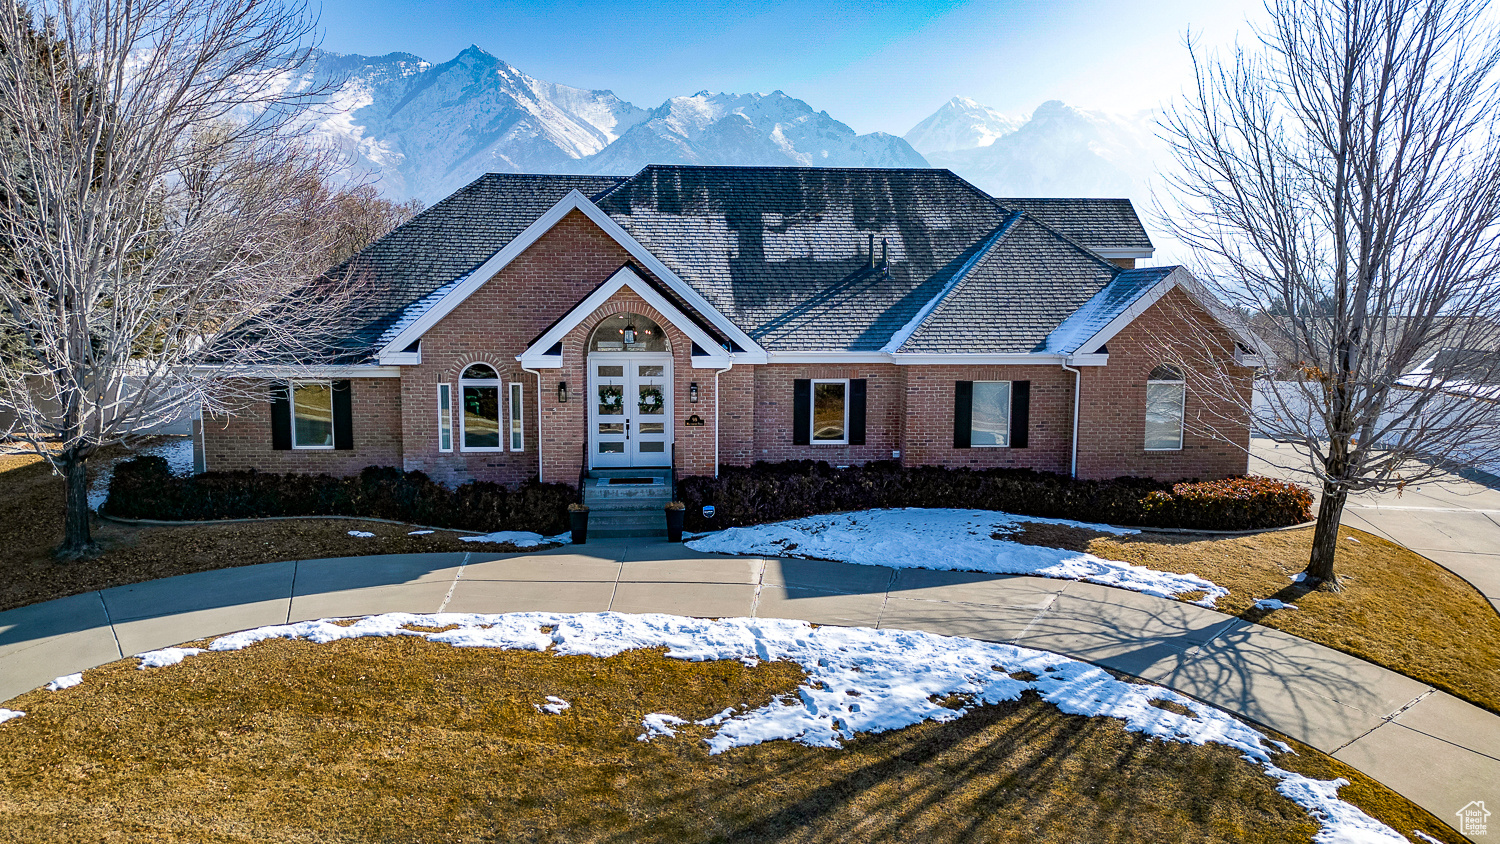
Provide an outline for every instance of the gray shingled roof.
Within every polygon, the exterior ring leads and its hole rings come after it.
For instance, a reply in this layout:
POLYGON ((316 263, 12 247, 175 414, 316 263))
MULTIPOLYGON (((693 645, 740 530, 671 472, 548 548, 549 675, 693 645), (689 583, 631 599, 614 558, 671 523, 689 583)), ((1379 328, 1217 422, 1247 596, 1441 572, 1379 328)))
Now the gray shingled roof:
POLYGON ((897 351, 913 353, 956 353, 969 352, 1022 354, 1037 351, 1055 327, 1123 272, 1118 267, 1074 243, 1030 215, 1022 214, 943 298, 897 351))
POLYGON ((594 197, 625 180, 618 177, 534 175, 488 173, 429 208, 362 251, 351 260, 329 272, 337 278, 352 270, 368 275, 362 307, 349 319, 350 331, 341 345, 356 354, 373 352, 375 343, 406 307, 477 268, 574 189, 594 197))
POLYGON ((997 203, 1010 210, 1028 213, 1072 239, 1092 249, 1150 249, 1154 248, 1129 199, 1037 198, 995 198, 997 203))
POLYGON ((757 342, 771 351, 878 350, 938 292, 971 251, 1010 216, 984 194, 946 171, 925 169, 748 168, 652 166, 600 198, 599 207, 757 342), (890 266, 870 267, 872 237, 877 266, 884 247, 890 266))
POLYGON ((333 272, 334 276, 358 269, 371 277, 366 300, 342 343, 350 360, 368 360, 410 307, 471 273, 572 190, 583 192, 666 265, 762 346, 773 351, 877 351, 924 314, 900 351, 1025 353, 1036 349, 1061 322, 1122 273, 1089 248, 1150 248, 1150 241, 1127 200, 995 200, 947 170, 650 166, 631 177, 488 174, 431 207, 333 272))

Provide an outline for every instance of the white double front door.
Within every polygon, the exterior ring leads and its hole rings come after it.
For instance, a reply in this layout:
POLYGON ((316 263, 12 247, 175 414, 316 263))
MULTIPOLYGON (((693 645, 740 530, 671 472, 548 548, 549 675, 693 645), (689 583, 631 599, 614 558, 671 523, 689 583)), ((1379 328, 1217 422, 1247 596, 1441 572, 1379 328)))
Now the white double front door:
POLYGON ((650 466, 667 466, 671 464, 672 422, 672 360, 670 354, 622 352, 589 354, 589 443, 591 468, 650 466))

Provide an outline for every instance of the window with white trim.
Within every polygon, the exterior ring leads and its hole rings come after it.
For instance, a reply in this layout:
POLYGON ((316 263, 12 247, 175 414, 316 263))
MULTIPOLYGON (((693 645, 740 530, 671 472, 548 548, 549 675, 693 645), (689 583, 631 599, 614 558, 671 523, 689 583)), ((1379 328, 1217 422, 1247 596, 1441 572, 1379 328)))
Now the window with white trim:
POLYGON ((1185 402, 1185 382, 1181 369, 1175 366, 1164 364, 1155 368, 1148 378, 1146 394, 1145 449, 1149 451, 1172 451, 1182 449, 1185 402))
POLYGON ((1011 381, 975 381, 972 385, 970 447, 1008 447, 1010 440, 1011 393, 1011 381))
POLYGON ((811 383, 812 398, 810 420, 810 440, 812 444, 848 444, 848 379, 828 380, 813 379, 811 383))
POLYGON ((311 383, 294 383, 291 387, 292 439, 291 444, 294 449, 316 450, 333 449, 335 445, 333 419, 333 395, 331 382, 315 382, 311 383))
POLYGON ((472 452, 503 451, 500 435, 501 422, 500 403, 500 383, 498 375, 493 368, 485 364, 473 364, 465 369, 460 377, 461 417, 461 450, 472 452))
POLYGON ((509 428, 510 450, 516 452, 524 451, 523 397, 524 393, 524 387, 522 383, 512 381, 509 385, 509 428))
POLYGON ((439 447, 441 452, 451 452, 453 448, 452 390, 449 383, 438 384, 438 403, 439 447))

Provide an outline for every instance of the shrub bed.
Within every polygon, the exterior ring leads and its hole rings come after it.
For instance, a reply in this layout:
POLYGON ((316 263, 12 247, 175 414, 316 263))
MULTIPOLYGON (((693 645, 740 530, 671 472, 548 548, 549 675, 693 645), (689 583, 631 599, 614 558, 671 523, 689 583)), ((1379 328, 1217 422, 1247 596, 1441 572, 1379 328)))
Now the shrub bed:
POLYGON ((1078 480, 1057 474, 1013 469, 970 470, 935 467, 903 467, 890 460, 836 470, 825 462, 790 461, 723 468, 718 478, 695 476, 678 481, 678 496, 687 506, 687 530, 699 531, 772 522, 834 512, 880 508, 927 507, 999 510, 1018 514, 1135 526, 1225 530, 1259 529, 1300 523, 1310 519, 1311 494, 1299 485, 1257 477, 1171 484, 1148 479, 1123 477, 1105 481, 1078 480), (716 508, 712 519, 703 515, 706 504, 716 508))
POLYGON ((567 506, 577 500, 577 491, 568 485, 528 482, 513 490, 496 483, 470 482, 450 490, 420 472, 406 472, 390 467, 369 467, 353 478, 322 475, 261 473, 256 471, 212 472, 189 477, 173 476, 164 458, 147 455, 116 465, 103 511, 110 516, 178 521, 289 516, 359 516, 473 531, 526 530, 549 536, 568 531, 567 506))

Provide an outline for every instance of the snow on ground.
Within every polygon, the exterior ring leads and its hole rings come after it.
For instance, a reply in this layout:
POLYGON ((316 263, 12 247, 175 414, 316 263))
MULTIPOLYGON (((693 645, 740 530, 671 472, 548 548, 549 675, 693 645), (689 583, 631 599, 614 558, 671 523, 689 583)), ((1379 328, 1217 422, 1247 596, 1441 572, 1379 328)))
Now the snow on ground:
POLYGON ((460 537, 462 541, 471 542, 508 543, 520 548, 528 548, 545 544, 550 541, 537 533, 523 531, 500 531, 478 536, 468 536, 460 537))
POLYGON ((1021 516, 997 511, 907 508, 824 515, 757 526, 731 528, 695 538, 686 544, 697 551, 733 554, 806 557, 864 565, 1030 575, 1092 582, 1168 598, 1192 592, 1204 592, 1204 597, 1192 603, 1210 607, 1229 591, 1197 575, 1162 572, 1084 553, 1022 544, 992 537, 1022 531, 1025 522, 1067 526, 1120 535, 1139 533, 1131 529, 1067 520, 1021 516))
POLYGON ((1256 601, 1254 605, 1254 609, 1267 610, 1294 610, 1298 609, 1297 605, 1284 602, 1278 599, 1264 598, 1256 601))
POLYGON ((0 708, 0 723, 24 716, 24 712, 4 708, 0 708))
POLYGON ((154 651, 137 654, 136 658, 140 660, 139 669, 159 668, 177 664, 181 662, 188 656, 204 653, 206 649, 196 648, 184 648, 170 647, 154 651))
MULTIPOLYGON (((321 643, 368 637, 413 636, 458 647, 482 647, 607 657, 631 650, 663 647, 668 658, 688 660, 795 661, 808 675, 800 688, 756 709, 728 710, 696 723, 716 728, 704 739, 712 754, 773 740, 792 740, 812 747, 835 748, 860 733, 894 730, 926 721, 945 722, 964 717, 973 706, 1015 700, 1028 689, 1066 713, 1119 719, 1127 730, 1170 741, 1200 746, 1211 742, 1235 749, 1279 783, 1276 790, 1306 810, 1321 826, 1315 842, 1400 842, 1406 839, 1336 796, 1343 780, 1319 781, 1276 767, 1271 754, 1291 750, 1229 714, 1166 688, 1120 681, 1099 667, 1048 652, 914 631, 812 625, 792 620, 739 618, 715 620, 663 615, 524 613, 500 614, 426 614, 390 613, 339 624, 327 619, 259 628, 218 637, 208 651, 236 651, 265 640, 288 639, 321 643), (965 703, 953 710, 940 703, 958 695, 965 703), (1160 707, 1167 702, 1187 710, 1185 715, 1160 707)), ((645 717, 642 741, 675 734, 688 720, 670 713, 654 713, 645 717)), ((140 655, 143 668, 171 651, 175 662, 196 649, 167 649, 140 655)))
POLYGON ((90 509, 96 511, 101 507, 107 498, 109 485, 114 467, 118 462, 141 456, 160 456, 167 460, 170 471, 175 475, 191 475, 194 469, 193 454, 193 443, 191 437, 181 436, 171 438, 136 452, 100 464, 97 469, 97 473, 89 489, 88 500, 90 509))
POLYGON ((45 688, 50 691, 56 691, 76 686, 81 684, 83 674, 81 672, 59 677, 48 683, 45 688))
POLYGON ((350 537, 363 538, 372 538, 376 535, 372 532, 356 530, 351 530, 346 532, 350 537))
POLYGON ((548 703, 536 706, 538 710, 549 714, 559 714, 572 706, 569 702, 559 697, 550 695, 546 697, 548 703))
POLYGON ((415 536, 422 535, 428 535, 434 533, 434 530, 416 530, 410 531, 407 535, 415 536))

